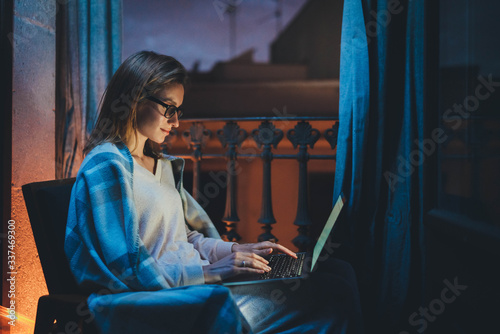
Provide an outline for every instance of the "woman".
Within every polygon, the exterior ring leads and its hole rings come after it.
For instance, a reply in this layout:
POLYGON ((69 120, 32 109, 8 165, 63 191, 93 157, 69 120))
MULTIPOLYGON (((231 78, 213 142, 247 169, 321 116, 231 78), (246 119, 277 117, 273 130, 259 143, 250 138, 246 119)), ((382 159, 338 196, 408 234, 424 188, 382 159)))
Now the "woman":
MULTIPOLYGON (((131 56, 121 65, 112 78, 103 97, 98 120, 84 151, 87 155, 79 170, 71 198, 65 248, 74 275, 81 288, 90 293, 104 289, 113 292, 155 290, 212 283, 237 275, 251 273, 262 273, 271 270, 263 256, 276 251, 296 257, 295 253, 281 245, 269 242, 250 244, 239 244, 220 240, 214 226, 204 211, 184 189, 182 183, 183 159, 161 155, 158 147, 173 128, 178 127, 187 75, 183 66, 173 58, 150 52, 140 52, 131 56)), ((259 327, 258 320, 252 326, 259 327)))

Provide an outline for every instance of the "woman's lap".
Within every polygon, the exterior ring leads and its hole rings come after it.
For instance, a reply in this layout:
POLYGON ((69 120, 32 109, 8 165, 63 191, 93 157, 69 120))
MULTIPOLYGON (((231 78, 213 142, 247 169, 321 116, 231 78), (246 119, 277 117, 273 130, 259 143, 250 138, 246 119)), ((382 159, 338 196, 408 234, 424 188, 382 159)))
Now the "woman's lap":
POLYGON ((361 315, 356 279, 351 266, 346 262, 335 259, 329 259, 320 264, 318 270, 314 271, 307 279, 293 280, 289 279, 263 283, 238 286, 231 287, 231 291, 239 308, 252 327, 255 333, 336 333, 349 334, 362 332, 361 315))

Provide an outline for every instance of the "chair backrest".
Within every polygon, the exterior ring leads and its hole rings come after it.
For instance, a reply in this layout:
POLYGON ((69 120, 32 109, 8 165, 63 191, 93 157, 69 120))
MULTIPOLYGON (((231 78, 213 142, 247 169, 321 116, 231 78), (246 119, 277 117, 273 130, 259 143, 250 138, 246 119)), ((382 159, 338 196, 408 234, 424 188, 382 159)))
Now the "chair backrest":
POLYGON ((50 294, 74 294, 80 292, 72 274, 64 250, 64 245, 65 233, 68 211, 72 187, 75 181, 75 178, 32 183, 22 186, 22 189, 34 237, 46 282, 50 294))

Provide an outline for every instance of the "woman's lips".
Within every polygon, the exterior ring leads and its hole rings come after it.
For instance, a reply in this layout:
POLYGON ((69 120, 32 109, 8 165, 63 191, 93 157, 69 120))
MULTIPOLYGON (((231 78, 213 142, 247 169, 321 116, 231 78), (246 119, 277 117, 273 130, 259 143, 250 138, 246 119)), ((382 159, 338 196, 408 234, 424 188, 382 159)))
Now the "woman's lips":
POLYGON ((170 131, 164 129, 160 129, 167 135, 168 135, 170 131))

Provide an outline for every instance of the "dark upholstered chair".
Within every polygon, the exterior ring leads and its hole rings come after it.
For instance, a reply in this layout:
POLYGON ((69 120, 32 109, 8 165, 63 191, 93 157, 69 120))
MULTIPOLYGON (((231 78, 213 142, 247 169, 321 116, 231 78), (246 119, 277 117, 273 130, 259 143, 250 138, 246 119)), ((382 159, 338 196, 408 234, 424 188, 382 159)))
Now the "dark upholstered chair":
POLYGON ((49 293, 39 299, 38 304, 34 334, 38 334, 76 332, 78 327, 84 333, 97 333, 92 321, 86 302, 87 296, 80 292, 71 272, 64 251, 64 244, 67 216, 71 192, 75 179, 67 179, 32 183, 24 185, 22 189, 35 241, 49 293))

